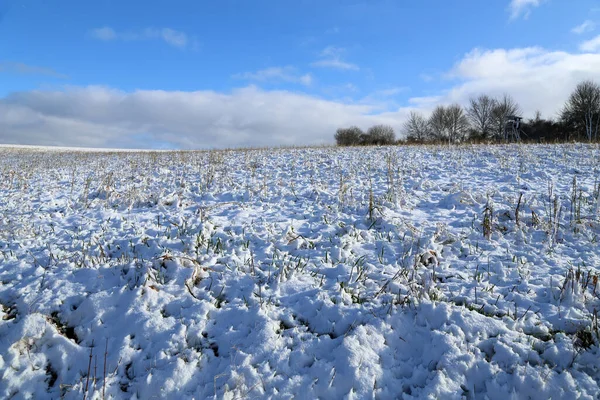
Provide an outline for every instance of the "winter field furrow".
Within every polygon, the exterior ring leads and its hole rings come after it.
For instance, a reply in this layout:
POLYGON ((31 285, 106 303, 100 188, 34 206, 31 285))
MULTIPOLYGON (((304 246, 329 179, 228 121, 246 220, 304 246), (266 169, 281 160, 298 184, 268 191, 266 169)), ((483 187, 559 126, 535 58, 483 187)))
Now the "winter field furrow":
POLYGON ((600 146, 569 143, 562 145, 445 146, 279 149, 196 152, 102 152, 0 147, 0 398, 135 399, 167 398, 430 399, 599 399, 600 363, 598 317, 600 306, 600 146))

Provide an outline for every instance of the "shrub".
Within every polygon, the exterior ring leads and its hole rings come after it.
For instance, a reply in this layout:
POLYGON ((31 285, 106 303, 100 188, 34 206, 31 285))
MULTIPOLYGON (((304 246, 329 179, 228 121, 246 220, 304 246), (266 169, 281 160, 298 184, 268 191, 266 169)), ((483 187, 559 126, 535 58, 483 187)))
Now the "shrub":
POLYGON ((375 125, 368 129, 367 134, 363 137, 364 145, 389 145, 395 143, 395 134, 394 130, 391 126, 387 125, 375 125))
POLYGON ((361 129, 355 126, 348 128, 341 128, 337 130, 335 136, 336 144, 339 146, 353 146, 361 144, 361 140, 365 134, 361 129))

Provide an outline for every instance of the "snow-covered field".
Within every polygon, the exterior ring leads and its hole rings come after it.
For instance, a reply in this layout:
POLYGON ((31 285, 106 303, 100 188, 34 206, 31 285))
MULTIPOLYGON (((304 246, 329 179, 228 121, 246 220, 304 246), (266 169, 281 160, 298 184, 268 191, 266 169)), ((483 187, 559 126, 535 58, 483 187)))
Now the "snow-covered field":
POLYGON ((117 398, 258 398, 339 399, 343 398, 536 399, 599 398, 600 370, 597 311, 600 307, 600 197, 600 146, 577 144, 565 145, 285 149, 207 152, 82 152, 2 147, 0 154, 0 398, 117 398))

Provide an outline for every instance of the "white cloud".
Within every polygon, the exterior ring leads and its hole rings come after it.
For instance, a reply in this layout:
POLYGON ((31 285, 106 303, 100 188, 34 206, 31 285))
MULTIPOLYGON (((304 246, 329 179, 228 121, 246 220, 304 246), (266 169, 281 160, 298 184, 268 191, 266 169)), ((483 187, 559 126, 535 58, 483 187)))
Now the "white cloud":
POLYGON ((448 76, 456 81, 454 86, 444 92, 438 100, 443 103, 456 102, 465 104, 470 96, 481 93, 498 96, 505 92, 511 94, 522 106, 525 116, 531 116, 538 109, 547 117, 554 117, 578 82, 584 79, 600 80, 600 54, 577 54, 560 51, 553 51, 537 47, 528 48, 484 50, 476 49, 466 55, 455 66, 448 76))
POLYGON ((320 55, 320 59, 312 63, 311 62, 311 66, 316 67, 332 68, 336 69, 347 70, 359 70, 359 67, 355 64, 350 63, 342 60, 342 56, 347 51, 343 48, 333 46, 329 46, 321 51, 320 55))
POLYGON ((316 67, 332 68, 336 69, 349 70, 359 70, 359 67, 357 65, 350 63, 337 59, 327 59, 325 60, 321 60, 311 63, 311 66, 316 67))
POLYGON ((544 0, 511 0, 509 5, 509 9, 511 13, 511 19, 515 19, 521 16, 524 18, 528 17, 530 13, 532 8, 538 7, 542 2, 544 0))
POLYGON ((423 96, 410 98, 409 101, 413 106, 419 110, 431 110, 437 105, 443 103, 445 99, 440 95, 438 96, 423 96))
POLYGON ((410 88, 402 86, 404 87, 391 87, 386 89, 382 89, 374 92, 373 95, 376 96, 385 98, 386 97, 390 97, 395 96, 403 92, 406 92, 410 88))
POLYGON ((600 35, 599 35, 594 38, 587 41, 581 43, 579 47, 581 51, 586 52, 590 52, 592 53, 600 51, 600 35))
POLYGON ((190 40, 187 34, 170 28, 147 28, 143 30, 134 32, 116 32, 112 27, 102 27, 90 30, 90 35, 94 38, 105 41, 118 40, 130 41, 151 40, 161 40, 168 44, 168 45, 182 49, 186 48, 191 42, 195 42, 195 40, 190 40))
POLYGON ((575 27, 570 31, 573 33, 578 34, 582 34, 593 31, 596 27, 596 25, 594 21, 590 20, 586 20, 581 24, 575 27))
MULTIPOLYGON (((147 147, 155 143, 167 143, 176 148, 216 148, 244 146, 263 146, 332 143, 334 132, 338 127, 356 125, 365 128, 377 123, 390 124, 399 131, 409 112, 418 109, 426 114, 438 104, 460 103, 466 106, 469 97, 484 93, 496 97, 508 92, 521 104, 524 118, 532 117, 537 109, 547 118, 555 117, 577 83, 585 79, 600 81, 600 53, 571 53, 533 47, 510 49, 476 49, 466 54, 446 75, 447 88, 443 91, 426 93, 409 99, 401 108, 394 97, 403 88, 393 88, 366 96, 354 93, 354 98, 346 97, 333 101, 305 94, 283 91, 267 91, 251 86, 224 93, 211 91, 173 92, 156 90, 127 92, 103 87, 68 88, 52 91, 29 91, 12 94, 0 99, 0 142, 10 143, 102 147, 147 147)), ((256 73, 256 77, 277 75, 273 72, 256 73)), ((351 94, 347 89, 342 95, 351 94)))
POLYGON ((247 72, 234 75, 233 77, 237 79, 242 79, 261 82, 281 82, 298 83, 309 87, 313 81, 312 75, 308 73, 300 75, 294 67, 290 66, 286 66, 284 67, 272 67, 253 72, 247 72))
POLYGON ((225 93, 209 91, 185 92, 149 91, 124 92, 102 87, 70 88, 60 91, 35 91, 15 93, 0 100, 0 130, 3 142, 8 143, 103 147, 145 147, 153 142, 168 143, 177 148, 217 148, 243 146, 302 145, 307 144, 332 143, 335 130, 341 126, 357 125, 366 128, 376 123, 387 123, 399 129, 405 116, 404 111, 383 115, 370 115, 374 110, 373 106, 352 104, 325 100, 312 96, 284 91, 267 91, 252 86, 225 93), (141 136, 152 139, 135 142, 141 136))

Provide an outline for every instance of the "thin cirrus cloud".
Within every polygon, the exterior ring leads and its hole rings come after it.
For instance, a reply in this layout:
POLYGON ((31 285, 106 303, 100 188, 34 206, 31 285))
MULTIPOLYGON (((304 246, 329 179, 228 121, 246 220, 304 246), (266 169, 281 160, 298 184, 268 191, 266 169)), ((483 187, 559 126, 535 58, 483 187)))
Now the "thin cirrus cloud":
POLYGON ((62 79, 66 79, 69 77, 66 75, 58 72, 51 68, 28 65, 28 64, 17 62, 0 62, 0 72, 12 73, 16 74, 25 75, 40 75, 55 78, 62 79))
POLYGON ((357 71, 360 69, 357 65, 343 60, 342 57, 346 50, 343 48, 332 46, 328 46, 320 52, 319 58, 320 59, 310 64, 314 67, 329 68, 344 70, 350 70, 357 71))
POLYGON ((595 22, 591 20, 586 20, 581 24, 575 27, 571 30, 572 33, 580 35, 586 33, 590 32, 595 30, 596 26, 595 22))
POLYGON ((191 44, 196 42, 185 33, 169 28, 147 28, 140 31, 126 32, 118 32, 110 27, 106 26, 100 28, 92 29, 90 32, 91 37, 99 40, 106 41, 120 40, 127 41, 160 40, 171 46, 181 49, 188 47, 191 44))
POLYGON ((511 14, 510 18, 515 19, 520 17, 527 18, 530 14, 532 9, 538 7, 545 0, 511 0, 509 6, 509 10, 511 14))
POLYGON ((104 26, 106 27, 97 28, 90 31, 91 36, 95 38, 100 40, 107 41, 114 40, 118 38, 117 34, 113 28, 108 27, 104 26))
POLYGON ((295 68, 291 66, 285 66, 283 67, 272 67, 253 72, 246 72, 233 75, 233 78, 264 83, 294 83, 309 86, 313 83, 313 78, 311 74, 299 74, 295 68))

